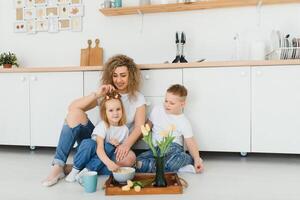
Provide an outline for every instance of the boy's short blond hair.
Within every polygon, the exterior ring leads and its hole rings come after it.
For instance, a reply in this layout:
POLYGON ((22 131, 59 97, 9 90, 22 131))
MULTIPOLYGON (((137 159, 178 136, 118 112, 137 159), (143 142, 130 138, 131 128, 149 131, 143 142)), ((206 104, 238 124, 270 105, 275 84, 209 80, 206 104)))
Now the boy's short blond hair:
POLYGON ((178 84, 173 84, 175 85, 171 85, 167 90, 168 93, 172 93, 172 94, 183 98, 183 100, 185 100, 187 96, 188 92, 186 88, 182 85, 178 84))

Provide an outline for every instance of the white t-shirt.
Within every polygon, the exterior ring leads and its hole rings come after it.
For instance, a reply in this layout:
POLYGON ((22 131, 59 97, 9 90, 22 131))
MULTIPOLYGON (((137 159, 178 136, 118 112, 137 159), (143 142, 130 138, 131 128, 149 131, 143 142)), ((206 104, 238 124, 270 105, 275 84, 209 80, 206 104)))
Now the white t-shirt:
POLYGON ((162 138, 159 133, 162 131, 167 130, 170 126, 171 125, 175 125, 176 129, 172 133, 175 138, 173 142, 175 142, 182 146, 184 145, 183 137, 184 138, 191 138, 193 135, 191 124, 184 114, 176 115, 171 114, 167 114, 163 106, 161 105, 159 105, 154 106, 150 114, 149 119, 153 124, 152 132, 153 134, 153 142, 156 146, 156 141, 161 141, 162 138))
MULTIPOLYGON (((146 103, 144 95, 139 92, 136 92, 136 94, 135 98, 129 99, 129 95, 127 94, 121 94, 121 99, 124 106, 125 111, 126 115, 127 123, 126 125, 130 131, 133 128, 135 115, 136 113, 136 109, 145 104, 146 103)), ((100 104, 100 101, 98 101, 98 104, 100 104)))
POLYGON ((129 99, 129 98, 128 94, 121 94, 121 99, 124 106, 124 107, 126 114, 127 124, 126 124, 130 131, 133 128, 135 115, 136 113, 136 109, 145 104, 146 103, 144 95, 139 92, 136 93, 136 98, 129 99))
POLYGON ((111 139, 115 139, 120 143, 121 143, 127 138, 129 134, 129 130, 126 125, 120 126, 111 126, 107 128, 104 121, 100 121, 93 130, 92 137, 95 141, 97 135, 98 136, 99 136, 106 140, 105 141, 105 142, 109 142, 111 139))

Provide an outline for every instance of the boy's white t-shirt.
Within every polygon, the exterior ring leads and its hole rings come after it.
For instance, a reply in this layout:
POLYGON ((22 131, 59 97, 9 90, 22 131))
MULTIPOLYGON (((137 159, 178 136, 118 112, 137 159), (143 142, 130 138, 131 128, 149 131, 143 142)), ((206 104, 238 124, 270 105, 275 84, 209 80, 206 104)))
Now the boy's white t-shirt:
POLYGON ((189 121, 183 113, 178 115, 168 114, 166 112, 163 106, 161 105, 159 105, 154 106, 150 114, 149 119, 153 124, 152 130, 153 136, 153 142, 156 146, 156 141, 161 141, 162 138, 159 133, 166 130, 171 126, 169 125, 175 125, 176 129, 173 132, 173 136, 175 136, 174 142, 178 143, 179 145, 183 146, 184 144, 183 138, 191 138, 193 135, 193 133, 191 125, 189 121))
POLYGON ((100 121, 96 126, 93 131, 92 136, 93 139, 96 140, 96 136, 99 136, 106 140, 105 141, 105 142, 109 142, 112 139, 116 139, 119 143, 123 143, 123 141, 127 138, 129 134, 129 130, 126 125, 120 126, 111 126, 107 128, 104 121, 100 121))
POLYGON ((136 97, 131 99, 129 99, 129 95, 127 94, 121 94, 121 99, 124 106, 124 107, 126 114, 127 124, 126 124, 129 130, 130 130, 133 128, 134 120, 136 112, 136 109, 145 104, 146 103, 144 95, 139 92, 136 92, 136 97))

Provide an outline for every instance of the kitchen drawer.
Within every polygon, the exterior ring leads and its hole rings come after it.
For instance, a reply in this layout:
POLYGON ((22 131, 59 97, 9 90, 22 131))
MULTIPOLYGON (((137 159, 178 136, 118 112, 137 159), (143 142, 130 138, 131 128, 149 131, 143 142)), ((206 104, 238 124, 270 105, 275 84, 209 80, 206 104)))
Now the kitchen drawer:
POLYGON ((167 88, 171 85, 174 84, 182 84, 182 69, 165 69, 163 70, 142 70, 142 87, 141 92, 146 96, 164 96, 167 88))
POLYGON ((145 97, 146 101, 146 105, 147 115, 148 116, 154 105, 162 105, 164 101, 164 98, 166 97, 162 96, 160 97, 145 97))

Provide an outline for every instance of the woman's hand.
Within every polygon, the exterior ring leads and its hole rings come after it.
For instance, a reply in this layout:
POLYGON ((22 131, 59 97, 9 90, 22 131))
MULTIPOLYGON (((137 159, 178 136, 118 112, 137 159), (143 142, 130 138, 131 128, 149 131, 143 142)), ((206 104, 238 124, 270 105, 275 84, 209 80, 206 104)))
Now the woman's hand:
POLYGON ((128 153, 130 149, 130 147, 123 143, 124 144, 121 144, 117 147, 115 151, 116 155, 116 160, 119 161, 123 160, 125 156, 127 156, 128 153))
POLYGON ((199 159, 194 160, 194 166, 197 174, 198 173, 199 173, 203 171, 204 169, 203 161, 200 157, 199 159))
POLYGON ((99 97, 106 95, 108 92, 111 92, 115 90, 114 86, 113 86, 109 84, 105 85, 101 85, 97 91, 95 92, 98 98, 99 97))

